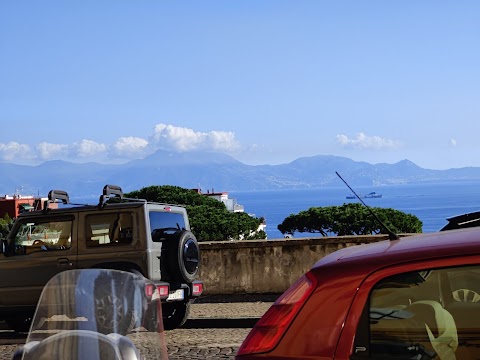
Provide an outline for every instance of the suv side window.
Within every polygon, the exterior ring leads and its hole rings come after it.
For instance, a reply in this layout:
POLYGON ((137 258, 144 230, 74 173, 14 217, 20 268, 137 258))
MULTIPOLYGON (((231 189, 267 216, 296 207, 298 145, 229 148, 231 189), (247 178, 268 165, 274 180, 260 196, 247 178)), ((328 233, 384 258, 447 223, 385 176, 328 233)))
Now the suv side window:
POLYGON ((132 214, 130 213, 120 212, 122 213, 113 213, 97 215, 90 215, 86 217, 85 233, 86 243, 87 247, 92 247, 112 245, 130 244, 133 240, 133 227, 132 214))
MULTIPOLYGON (((398 359, 480 359, 480 266, 469 266, 418 271, 400 274, 386 278, 376 284, 371 293, 367 307, 369 340, 368 345, 371 359, 383 359, 387 358, 398 359)), ((357 337, 363 337, 359 334, 366 329, 360 325, 357 337)), ((360 344, 356 343, 356 348, 361 348, 360 344)))
POLYGON ((38 251, 47 250, 64 250, 70 248, 72 240, 71 236, 72 232, 72 220, 57 220, 59 219, 48 221, 43 220, 35 221, 30 219, 28 222, 21 222, 13 238, 16 254, 27 254, 38 251))
POLYGON ((168 212, 150 211, 149 213, 150 225, 152 241, 160 241, 165 238, 166 235, 172 234, 179 230, 186 230, 186 227, 184 217, 182 213, 168 212))

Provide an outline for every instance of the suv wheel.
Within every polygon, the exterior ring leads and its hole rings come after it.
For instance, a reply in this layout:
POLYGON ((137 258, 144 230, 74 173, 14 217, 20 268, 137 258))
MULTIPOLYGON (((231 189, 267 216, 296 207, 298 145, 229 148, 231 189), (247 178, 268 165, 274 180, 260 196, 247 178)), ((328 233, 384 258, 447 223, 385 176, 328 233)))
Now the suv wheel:
POLYGON ((175 279, 189 283, 195 280, 198 274, 199 270, 200 249, 197 241, 194 235, 189 231, 183 230, 175 233, 175 234, 169 242, 168 247, 168 262, 170 265, 170 272, 175 279))
POLYGON ((129 288, 128 284, 119 283, 106 278, 111 281, 105 283, 105 286, 100 288, 95 288, 94 299, 94 315, 98 332, 106 334, 113 333, 117 333, 125 335, 132 329, 135 324, 135 318, 132 307, 133 299, 134 294, 122 294, 122 292, 129 288), (111 311, 113 307, 115 311, 111 311), (127 297, 128 301, 125 300, 127 297))
POLYGON ((163 303, 162 306, 163 321, 165 330, 172 330, 181 326, 184 325, 188 318, 190 311, 190 302, 172 302, 170 303, 163 303))
POLYGON ((114 332, 124 335, 128 333, 133 327, 135 318, 131 309, 125 309, 120 298, 119 298, 109 294, 98 299, 95 298, 97 331, 106 334, 114 332), (117 310, 113 312, 111 310, 112 307, 117 310), (111 317, 115 315, 115 318, 111 317))

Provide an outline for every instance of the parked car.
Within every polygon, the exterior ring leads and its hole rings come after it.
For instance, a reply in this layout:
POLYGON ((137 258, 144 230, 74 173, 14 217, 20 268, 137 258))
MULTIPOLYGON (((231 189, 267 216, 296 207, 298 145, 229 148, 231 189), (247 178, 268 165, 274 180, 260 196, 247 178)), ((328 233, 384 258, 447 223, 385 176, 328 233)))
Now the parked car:
POLYGON ((43 210, 24 212, 18 216, 6 240, 1 243, 0 255, 0 318, 16 331, 27 331, 36 305, 45 284, 56 274, 66 270, 99 268, 121 270, 140 274, 154 282, 158 289, 162 305, 163 322, 165 329, 173 329, 181 326, 187 321, 191 302, 203 293, 203 282, 198 279, 200 259, 200 251, 196 238, 191 231, 186 209, 182 206, 152 202, 142 199, 129 199, 124 197, 122 189, 114 185, 105 185, 98 204, 92 205, 78 205, 70 203, 68 193, 60 190, 51 190, 43 210), (62 202, 59 208, 50 208, 48 204, 62 202))
POLYGON ((418 235, 341 249, 321 259, 280 297, 257 323, 242 344, 236 356, 236 360, 261 359, 416 359, 480 359, 480 227, 418 235))
POLYGON ((473 212, 459 215, 451 217, 447 219, 448 223, 438 231, 443 231, 464 228, 480 226, 480 212, 476 211, 478 212, 473 212))

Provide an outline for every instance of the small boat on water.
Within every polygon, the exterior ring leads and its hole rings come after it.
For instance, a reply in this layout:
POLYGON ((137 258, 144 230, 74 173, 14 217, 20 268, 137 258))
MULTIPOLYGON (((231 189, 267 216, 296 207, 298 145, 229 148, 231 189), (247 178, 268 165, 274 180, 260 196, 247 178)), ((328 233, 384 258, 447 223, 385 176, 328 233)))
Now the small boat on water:
POLYGON ((363 197, 366 198, 382 198, 382 194, 374 192, 371 192, 367 194, 363 197))
MULTIPOLYGON (((371 192, 369 193, 364 195, 360 194, 359 195, 360 198, 382 198, 382 194, 381 193, 371 192)), ((350 194, 346 196, 346 199, 355 199, 357 198, 354 194, 350 194)))

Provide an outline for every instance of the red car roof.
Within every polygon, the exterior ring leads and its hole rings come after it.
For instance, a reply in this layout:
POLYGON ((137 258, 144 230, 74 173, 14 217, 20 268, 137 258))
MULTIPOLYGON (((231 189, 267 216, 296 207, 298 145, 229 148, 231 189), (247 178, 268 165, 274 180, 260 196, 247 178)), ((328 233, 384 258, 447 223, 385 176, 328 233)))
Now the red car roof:
POLYGON ((338 264, 342 266, 353 265, 372 267, 378 267, 388 264, 400 263, 410 261, 420 261, 434 258, 467 255, 480 254, 480 227, 457 230, 453 230, 415 235, 404 237, 398 240, 388 240, 362 245, 348 247, 337 251, 324 257, 315 264, 312 268, 317 268, 325 266, 334 266, 338 264))

